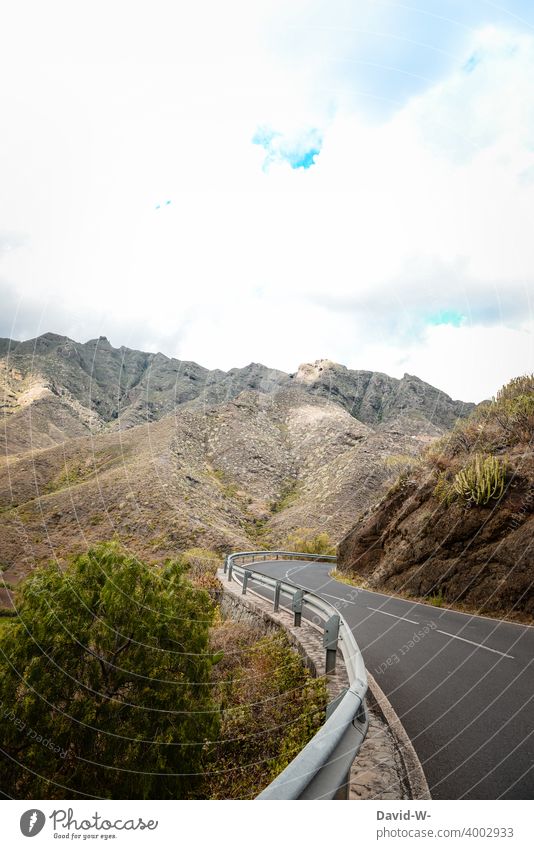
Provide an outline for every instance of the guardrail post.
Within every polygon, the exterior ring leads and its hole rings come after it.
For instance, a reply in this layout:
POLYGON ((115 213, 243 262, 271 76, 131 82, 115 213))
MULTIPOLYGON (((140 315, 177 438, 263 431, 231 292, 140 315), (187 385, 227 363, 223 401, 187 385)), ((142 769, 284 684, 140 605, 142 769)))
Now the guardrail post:
POLYGON ((323 646, 326 650, 326 659, 325 670, 326 674, 332 674, 335 670, 338 640, 339 634, 340 618, 338 614, 334 614, 325 624, 325 628, 323 638, 323 646))
POLYGON ((232 578, 233 566, 233 561, 231 557, 230 557, 228 561, 228 582, 231 582, 232 578))
POLYGON ((274 597, 274 601, 273 612, 279 612, 280 599, 281 585, 281 581, 277 581, 276 583, 274 597))
POLYGON ((224 559, 224 564, 223 569, 225 575, 227 573, 228 565, 228 555, 226 555, 224 559))
POLYGON ((301 626, 302 611, 303 603, 304 592, 301 588, 294 593, 292 600, 292 609, 294 613, 294 626, 301 626))
POLYGON ((242 594, 246 594, 247 590, 248 581, 252 574, 250 570, 245 570, 244 573, 242 588, 242 594))

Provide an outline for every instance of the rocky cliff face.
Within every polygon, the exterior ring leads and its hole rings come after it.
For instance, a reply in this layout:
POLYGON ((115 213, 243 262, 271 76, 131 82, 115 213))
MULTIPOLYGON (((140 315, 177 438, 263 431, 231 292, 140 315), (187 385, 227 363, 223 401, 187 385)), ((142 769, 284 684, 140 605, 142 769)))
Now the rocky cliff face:
POLYGON ((532 617, 534 613, 534 465, 532 442, 534 435, 534 390, 533 386, 517 396, 502 398, 480 410, 477 414, 439 442, 395 484, 377 505, 363 513, 338 547, 338 568, 347 574, 363 579, 369 586, 418 597, 430 597, 434 603, 463 604, 470 609, 513 617, 532 617), (495 494, 487 499, 480 482, 482 468, 500 470, 503 480, 502 493, 497 480, 495 494), (466 469, 470 483, 466 489, 466 469))
POLYGON ((312 364, 303 364, 291 379, 312 394, 328 398, 344 407, 349 413, 361 421, 373 426, 405 414, 418 414, 438 427, 447 429, 453 426, 456 420, 469 414, 475 405, 453 400, 444 393, 414 376, 406 374, 399 380, 378 372, 352 370, 328 360, 319 360, 312 364))

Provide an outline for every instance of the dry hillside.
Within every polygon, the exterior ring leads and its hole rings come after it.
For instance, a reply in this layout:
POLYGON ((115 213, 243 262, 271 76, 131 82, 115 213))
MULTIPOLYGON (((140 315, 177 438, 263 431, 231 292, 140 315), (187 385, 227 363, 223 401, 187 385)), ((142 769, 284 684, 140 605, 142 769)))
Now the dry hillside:
POLYGON ((112 346, 103 338, 80 345, 52 333, 28 343, 3 341, 0 347, 4 391, 3 450, 0 462, 0 560, 8 587, 38 564, 53 557, 60 561, 88 544, 114 536, 146 558, 159 559, 196 545, 219 550, 233 548, 281 544, 289 532, 302 526, 328 532, 335 542, 346 533, 359 513, 377 500, 401 469, 452 421, 473 407, 456 402, 414 377, 397 380, 373 372, 354 372, 324 360, 301 368, 292 376, 255 364, 228 372, 209 372, 198 365, 112 346))
POLYGON ((403 474, 378 505, 363 514, 339 546, 339 568, 348 575, 357 576, 371 586, 410 595, 426 597, 438 604, 464 605, 482 612, 520 618, 534 617, 534 470, 533 448, 534 428, 534 380, 533 376, 515 379, 502 389, 495 400, 480 406, 470 418, 457 424, 451 433, 431 446, 420 462, 403 474))

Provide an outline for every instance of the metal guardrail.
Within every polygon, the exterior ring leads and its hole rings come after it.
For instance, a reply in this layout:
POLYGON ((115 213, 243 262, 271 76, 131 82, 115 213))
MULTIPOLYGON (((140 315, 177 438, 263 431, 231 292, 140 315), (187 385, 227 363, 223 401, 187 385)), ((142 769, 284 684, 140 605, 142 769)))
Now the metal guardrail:
POLYGON ((327 720, 312 739, 283 771, 257 798, 262 799, 322 799, 347 798, 349 773, 353 762, 367 733, 368 717, 365 702, 367 687, 367 676, 362 656, 354 635, 340 612, 332 605, 315 593, 283 580, 275 579, 249 568, 244 568, 243 564, 260 560, 295 559, 336 562, 336 557, 279 551, 235 552, 225 558, 224 568, 228 581, 234 580, 241 585, 243 594, 247 593, 252 583, 273 591, 273 610, 278 611, 282 597, 293 612, 295 625, 300 626, 303 612, 309 612, 324 626, 323 645, 326 651, 325 672, 330 675, 335 669, 337 650, 341 650, 349 680, 349 688, 327 707, 327 720))

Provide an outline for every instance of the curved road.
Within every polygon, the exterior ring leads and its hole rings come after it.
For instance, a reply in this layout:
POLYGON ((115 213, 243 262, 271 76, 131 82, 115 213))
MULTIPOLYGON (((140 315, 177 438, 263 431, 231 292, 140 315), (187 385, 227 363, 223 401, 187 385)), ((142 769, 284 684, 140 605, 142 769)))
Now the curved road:
MULTIPOLYGON (((534 628, 438 608, 352 587, 329 578, 330 564, 289 561, 266 561, 252 564, 255 570, 316 592, 338 608, 354 632, 369 671, 376 679, 398 714, 419 756, 433 797, 440 799, 534 799, 534 628)), ((258 590, 251 581, 250 589, 258 590)))

